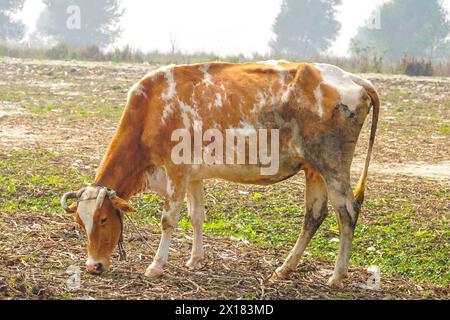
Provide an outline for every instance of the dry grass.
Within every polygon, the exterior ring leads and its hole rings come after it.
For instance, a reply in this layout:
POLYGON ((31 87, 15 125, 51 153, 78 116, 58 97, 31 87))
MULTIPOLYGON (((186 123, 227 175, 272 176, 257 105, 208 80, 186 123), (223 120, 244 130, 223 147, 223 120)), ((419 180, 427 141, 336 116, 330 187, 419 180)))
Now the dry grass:
MULTIPOLYGON (((159 279, 148 279, 142 274, 150 262, 151 254, 136 232, 129 227, 125 230, 128 255, 127 262, 119 262, 116 254, 114 258, 114 270, 101 277, 82 274, 81 288, 74 291, 68 290, 66 284, 69 277, 65 270, 71 265, 81 265, 84 257, 83 240, 71 217, 54 214, 16 213, 0 214, 1 242, 0 251, 2 258, 0 265, 0 294, 6 298, 47 299, 398 299, 449 298, 448 289, 417 285, 402 277, 387 277, 383 275, 383 284, 381 292, 358 288, 360 284, 365 284, 368 274, 360 268, 351 268, 350 277, 345 290, 334 290, 325 285, 327 279, 333 270, 331 265, 318 262, 307 262, 302 265, 291 281, 271 283, 267 280, 287 251, 251 246, 242 242, 223 237, 207 237, 205 242, 208 253, 204 268, 195 273, 187 270, 181 265, 188 259, 190 239, 179 229, 172 245, 171 258, 175 266, 169 267, 168 274, 159 279)), ((142 229, 148 242, 156 245, 160 234, 149 233, 142 229)))

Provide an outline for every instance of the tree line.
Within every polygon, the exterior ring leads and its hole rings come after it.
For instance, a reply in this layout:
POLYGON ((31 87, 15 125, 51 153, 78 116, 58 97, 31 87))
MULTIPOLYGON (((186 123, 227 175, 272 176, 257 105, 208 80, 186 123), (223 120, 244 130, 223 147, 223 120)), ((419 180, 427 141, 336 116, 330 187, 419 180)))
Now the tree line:
MULTIPOLYGON (((356 35, 351 41, 351 53, 357 55, 365 51, 371 51, 374 56, 384 57, 392 61, 398 61, 406 55, 415 58, 438 59, 448 59, 450 55, 450 23, 448 19, 448 13, 445 9, 441 0, 390 0, 379 7, 371 14, 371 18, 376 21, 368 21, 364 26, 360 27, 356 35)), ((275 39, 271 44, 272 51, 280 55, 298 58, 310 58, 318 55, 329 49, 339 34, 342 25, 337 19, 338 7, 342 4, 342 0, 283 0, 281 11, 276 19, 273 28, 275 35, 275 39)))
MULTIPOLYGON (((45 8, 38 18, 36 30, 30 37, 30 41, 32 45, 45 43, 52 44, 63 42, 74 48, 80 48, 95 45, 102 47, 112 44, 120 37, 122 30, 120 26, 120 19, 123 15, 125 11, 121 7, 121 0, 43 0, 45 8)), ((24 0, 1 0, 0 5, 0 40, 9 41, 16 41, 21 40, 24 34, 25 28, 22 22, 14 20, 13 15, 22 9, 24 0)))
MULTIPOLYGON (((362 26, 351 41, 350 52, 356 56, 369 52, 375 57, 382 57, 392 61, 398 61, 406 55, 415 58, 446 60, 450 57, 450 24, 447 13, 441 0, 390 0, 376 9, 371 16, 375 20, 362 26)), ((31 37, 31 42, 42 44, 44 40, 52 44, 63 42, 72 47, 79 48, 95 45, 103 48, 114 43, 121 35, 120 19, 124 13, 120 0, 44 0, 45 8, 38 19, 36 31, 31 37)), ((342 0, 283 0, 280 11, 273 25, 274 38, 269 44, 274 56, 296 59, 306 59, 316 57, 330 49, 340 32, 342 27, 337 17, 342 0)), ((0 40, 6 41, 23 39, 26 27, 19 21, 14 20, 14 14, 22 9, 24 0, 1 0, 0 5, 0 40)))

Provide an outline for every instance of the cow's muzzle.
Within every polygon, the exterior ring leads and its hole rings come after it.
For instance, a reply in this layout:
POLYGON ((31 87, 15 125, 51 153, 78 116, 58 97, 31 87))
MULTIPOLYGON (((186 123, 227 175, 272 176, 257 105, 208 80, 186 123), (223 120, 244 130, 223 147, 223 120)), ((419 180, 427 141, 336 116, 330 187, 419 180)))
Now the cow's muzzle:
POLYGON ((86 271, 91 274, 94 275, 100 275, 105 271, 104 266, 102 263, 98 263, 91 265, 87 265, 86 267, 86 271))

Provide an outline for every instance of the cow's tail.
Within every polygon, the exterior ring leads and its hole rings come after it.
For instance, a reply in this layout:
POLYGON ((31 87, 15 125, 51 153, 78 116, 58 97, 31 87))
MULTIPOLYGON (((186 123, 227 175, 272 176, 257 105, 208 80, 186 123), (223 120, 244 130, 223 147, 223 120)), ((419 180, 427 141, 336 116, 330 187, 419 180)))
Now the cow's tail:
POLYGON ((364 195, 366 187, 367 176, 370 163, 377 130, 379 117, 380 105, 381 105, 379 96, 374 86, 370 82, 365 80, 358 77, 354 77, 353 80, 356 83, 364 87, 364 88, 370 97, 373 109, 372 123, 368 150, 364 165, 364 168, 357 186, 354 192, 357 203, 361 206, 364 201, 364 195))

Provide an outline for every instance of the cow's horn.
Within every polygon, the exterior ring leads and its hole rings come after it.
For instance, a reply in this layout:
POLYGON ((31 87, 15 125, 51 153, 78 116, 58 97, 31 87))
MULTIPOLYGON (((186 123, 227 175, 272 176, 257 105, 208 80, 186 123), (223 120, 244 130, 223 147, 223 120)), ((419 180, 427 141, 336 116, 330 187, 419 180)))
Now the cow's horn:
POLYGON ((76 196, 77 199, 80 199, 82 195, 87 189, 88 188, 84 188, 79 191, 78 192, 76 196))
POLYGON ((99 210, 102 206, 105 198, 107 194, 107 192, 104 188, 100 189, 99 193, 96 200, 96 210, 99 210))
POLYGON ((61 199, 61 205, 64 210, 68 213, 73 213, 73 211, 72 211, 67 203, 67 200, 70 199, 76 199, 77 197, 77 193, 73 192, 69 192, 69 193, 64 194, 62 198, 61 199))

